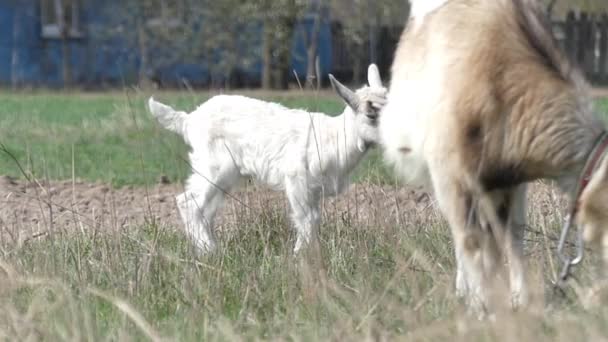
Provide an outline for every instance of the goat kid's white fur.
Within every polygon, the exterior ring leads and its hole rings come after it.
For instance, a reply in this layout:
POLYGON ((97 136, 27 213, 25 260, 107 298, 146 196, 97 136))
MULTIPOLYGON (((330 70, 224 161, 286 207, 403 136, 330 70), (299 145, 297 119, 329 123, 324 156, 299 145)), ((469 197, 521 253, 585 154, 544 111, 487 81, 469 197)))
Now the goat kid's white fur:
POLYGON ((371 64, 368 71, 368 80, 370 85, 353 92, 339 83, 330 75, 333 86, 348 105, 340 116, 331 117, 321 113, 312 113, 297 109, 289 109, 281 105, 241 96, 219 95, 208 100, 190 114, 176 110, 149 98, 149 110, 162 126, 182 136, 191 149, 189 157, 193 173, 187 181, 185 192, 176 197, 178 208, 188 234, 201 254, 215 250, 216 244, 213 229, 214 218, 223 201, 224 195, 233 189, 240 177, 250 176, 276 190, 285 190, 290 205, 292 217, 297 233, 294 254, 316 236, 320 222, 320 202, 322 195, 337 195, 347 186, 349 173, 356 167, 371 145, 378 141, 377 114, 385 103, 387 90, 383 85, 377 67, 371 64))

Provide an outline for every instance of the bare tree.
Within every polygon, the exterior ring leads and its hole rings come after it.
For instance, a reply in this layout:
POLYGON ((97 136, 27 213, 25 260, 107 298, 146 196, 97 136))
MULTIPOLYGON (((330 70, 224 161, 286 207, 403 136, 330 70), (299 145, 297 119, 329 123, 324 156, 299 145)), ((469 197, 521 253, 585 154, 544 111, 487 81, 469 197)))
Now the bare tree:
POLYGON ((261 34, 259 30, 259 25, 256 21, 256 10, 255 3, 240 0, 212 1, 202 6, 200 1, 192 0, 198 3, 191 6, 192 13, 200 13, 193 19, 202 18, 202 23, 196 23, 192 22, 191 26, 202 26, 199 37, 194 36, 190 39, 195 45, 190 56, 191 61, 203 59, 209 63, 212 80, 216 84, 221 82, 224 86, 228 86, 247 71, 251 69, 260 56, 261 34))
POLYGON ((54 0, 54 9, 57 16, 61 42, 62 56, 62 71, 63 87, 69 88, 72 84, 71 54, 70 37, 70 18, 71 0, 54 0))
POLYGON ((110 2, 104 6, 104 15, 108 20, 100 27, 92 27, 92 31, 97 34, 92 38, 98 40, 97 43, 102 46, 111 46, 118 36, 126 46, 132 47, 136 53, 131 54, 140 58, 137 76, 139 85, 144 87, 150 84, 150 71, 153 67, 152 59, 150 55, 151 46, 150 45, 157 41, 152 29, 148 24, 159 15, 156 11, 159 7, 159 1, 153 0, 125 0, 120 3, 116 2, 110 2))
POLYGON ((139 67, 138 76, 140 85, 150 84, 150 78, 157 74, 161 67, 179 63, 195 64, 207 71, 213 85, 226 86, 244 70, 251 69, 260 53, 259 48, 261 40, 258 22, 261 11, 256 1, 228 0, 216 1, 212 0, 125 0, 120 3, 111 2, 106 8, 108 14, 112 14, 113 24, 103 33, 107 41, 118 35, 130 46, 138 49, 139 67))
POLYGON ((20 80, 18 71, 20 62, 19 57, 19 46, 21 27, 20 23, 21 21, 21 12, 19 6, 15 5, 14 9, 13 26, 13 41, 11 55, 11 86, 16 89, 19 85, 20 80))
POLYGON ((372 63, 379 48, 386 48, 377 46, 378 31, 381 26, 390 26, 403 27, 407 20, 409 13, 409 2, 405 0, 329 0, 330 8, 332 15, 332 20, 339 22, 342 26, 343 32, 347 41, 347 48, 351 61, 353 72, 353 80, 358 83, 362 82, 365 69, 370 61, 372 63))
POLYGON ((547 14, 550 19, 551 17, 552 19, 553 15, 554 8, 557 2, 557 0, 549 0, 547 1, 546 10, 547 14))
POLYGON ((316 79, 317 85, 321 82, 316 78, 321 77, 317 73, 317 64, 319 40, 320 31, 323 21, 323 14, 325 1, 321 0, 318 0, 311 5, 310 13, 313 21, 311 31, 304 29, 303 32, 304 40, 306 48, 307 66, 306 71, 306 87, 313 87, 316 79))
POLYGON ((257 14, 263 24, 262 55, 262 87, 267 89, 271 88, 286 89, 288 86, 288 81, 290 73, 291 51, 295 29, 298 22, 307 7, 309 1, 305 0, 261 0, 257 2, 257 14))

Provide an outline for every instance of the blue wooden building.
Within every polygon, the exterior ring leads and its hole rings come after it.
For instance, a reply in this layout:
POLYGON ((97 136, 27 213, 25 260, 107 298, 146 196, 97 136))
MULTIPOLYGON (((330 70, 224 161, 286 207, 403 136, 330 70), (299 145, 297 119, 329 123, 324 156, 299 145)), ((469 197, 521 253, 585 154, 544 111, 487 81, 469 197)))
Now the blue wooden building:
MULTIPOLYGON (((120 8, 122 0, 65 0, 68 6, 58 6, 63 0, 0 0, 0 87, 14 86, 25 87, 63 87, 63 77, 64 63, 69 63, 70 77, 75 86, 96 88, 106 86, 119 86, 133 84, 138 80, 141 60, 140 49, 121 34, 108 34, 115 23, 109 6, 120 8), (59 16, 69 22, 67 33, 60 30, 59 16), (64 60, 64 54, 70 57, 64 60)), ((209 86, 212 79, 207 61, 202 59, 186 61, 171 61, 146 71, 147 76, 164 84, 172 86, 188 83, 195 86, 209 86)), ((332 71, 332 35, 330 25, 325 21, 320 31, 319 52, 321 71, 325 73, 332 71)), ((306 69, 306 52, 302 34, 296 33, 292 50, 292 67, 300 77, 304 78, 306 69)), ((244 85, 256 84, 261 76, 261 63, 257 60, 245 69, 236 72, 244 80, 244 85)), ((297 30, 310 30, 311 20, 304 20, 297 30)), ((159 57, 164 51, 158 51, 159 57)))

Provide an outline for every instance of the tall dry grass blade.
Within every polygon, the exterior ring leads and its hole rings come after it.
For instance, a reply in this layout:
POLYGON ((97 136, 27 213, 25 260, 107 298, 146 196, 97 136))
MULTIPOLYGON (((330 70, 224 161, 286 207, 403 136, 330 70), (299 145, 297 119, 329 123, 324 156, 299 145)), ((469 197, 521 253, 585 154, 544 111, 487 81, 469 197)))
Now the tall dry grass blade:
POLYGON ((87 291, 96 296, 105 300, 109 302, 129 317, 134 324, 150 339, 155 342, 159 342, 166 341, 161 336, 147 321, 142 315, 133 308, 125 301, 111 296, 106 294, 101 291, 91 288, 87 288, 87 291))

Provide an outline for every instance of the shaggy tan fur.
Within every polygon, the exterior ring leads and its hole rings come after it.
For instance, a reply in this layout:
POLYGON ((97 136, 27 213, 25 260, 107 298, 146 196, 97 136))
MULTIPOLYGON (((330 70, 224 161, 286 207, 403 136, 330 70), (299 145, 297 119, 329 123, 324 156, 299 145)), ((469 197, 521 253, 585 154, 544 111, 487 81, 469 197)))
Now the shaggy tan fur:
MULTIPOLYGON (((439 205, 451 225, 458 264, 457 291, 468 298, 472 308, 483 312, 490 298, 503 253, 509 260, 509 272, 514 305, 525 304, 527 299, 522 256, 522 236, 525 223, 525 183, 540 178, 554 179, 567 191, 572 192, 588 155, 604 126, 593 113, 586 83, 580 72, 557 47, 540 7, 533 0, 451 0, 423 18, 413 18, 401 37, 393 66, 389 102, 381 116, 380 126, 388 159, 409 179, 417 177, 407 173, 411 165, 419 165, 414 172, 424 168, 435 193, 439 205), (405 93, 418 87, 419 94, 405 93)), ((601 176, 601 171, 584 194, 580 224, 605 224, 608 220, 608 175, 601 176)))

